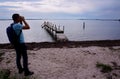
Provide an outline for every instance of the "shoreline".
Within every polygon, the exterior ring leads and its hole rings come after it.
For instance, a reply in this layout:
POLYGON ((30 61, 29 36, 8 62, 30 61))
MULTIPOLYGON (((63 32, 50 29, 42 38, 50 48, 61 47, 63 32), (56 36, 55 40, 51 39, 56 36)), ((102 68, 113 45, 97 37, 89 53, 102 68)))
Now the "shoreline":
MULTIPOLYGON (((92 41, 74 41, 60 42, 37 42, 39 43, 36 42, 26 43, 27 48, 31 50, 33 50, 35 48, 61 48, 65 47, 70 48, 82 47, 95 46, 105 47, 116 46, 120 46, 120 40, 96 40, 98 41, 94 40, 92 41)), ((13 49, 13 47, 10 43, 6 43, 4 44, 0 44, 0 49, 13 49)))

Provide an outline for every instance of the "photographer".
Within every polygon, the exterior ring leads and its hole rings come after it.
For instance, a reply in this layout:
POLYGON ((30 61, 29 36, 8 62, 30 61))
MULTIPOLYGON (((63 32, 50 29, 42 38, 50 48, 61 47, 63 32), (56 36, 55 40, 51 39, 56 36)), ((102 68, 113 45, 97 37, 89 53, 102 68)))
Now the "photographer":
POLYGON ((16 51, 16 62, 18 70, 18 71, 20 74, 24 72, 24 75, 27 76, 34 74, 34 73, 30 71, 29 72, 28 63, 27 48, 26 47, 23 34, 22 30, 26 30, 30 29, 30 27, 26 21, 25 21, 24 17, 19 15, 20 14, 13 14, 12 17, 14 24, 13 22, 13 26, 12 24, 14 30, 17 35, 19 35, 19 43, 15 44, 14 47, 16 51), (23 59, 23 67, 21 64, 21 56, 23 59))

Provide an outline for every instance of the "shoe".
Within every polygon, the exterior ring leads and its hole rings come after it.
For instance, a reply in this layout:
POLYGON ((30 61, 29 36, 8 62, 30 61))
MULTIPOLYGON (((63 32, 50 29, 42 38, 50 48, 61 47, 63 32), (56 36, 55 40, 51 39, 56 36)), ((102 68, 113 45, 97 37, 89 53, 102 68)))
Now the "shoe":
POLYGON ((34 72, 29 71, 24 73, 25 76, 29 76, 34 74, 34 72))
POLYGON ((25 69, 19 69, 18 73, 19 71, 19 74, 22 74, 24 70, 25 69))

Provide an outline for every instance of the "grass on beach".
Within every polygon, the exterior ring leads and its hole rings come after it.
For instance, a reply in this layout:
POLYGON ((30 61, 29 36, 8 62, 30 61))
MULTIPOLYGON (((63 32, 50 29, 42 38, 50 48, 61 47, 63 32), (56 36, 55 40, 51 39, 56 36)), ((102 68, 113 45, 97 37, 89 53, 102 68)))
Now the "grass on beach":
MULTIPOLYGON (((0 79, 19 79, 15 76, 17 75, 15 75, 11 77, 10 76, 11 73, 9 69, 1 69, 0 72, 0 79)), ((31 79, 28 77, 24 77, 21 79, 31 79)), ((31 78, 34 79, 36 78, 31 78)))
POLYGON ((9 78, 10 74, 10 70, 6 69, 2 69, 1 71, 0 69, 0 79, 11 79, 9 78))
POLYGON ((100 69, 100 73, 101 71, 105 76, 106 74, 106 79, 114 79, 118 79, 120 77, 118 73, 115 71, 119 71, 120 70, 120 66, 115 62, 111 62, 112 66, 108 64, 105 64, 97 62, 96 67, 100 69), (118 77, 118 78, 117 78, 117 77, 118 77))
POLYGON ((113 70, 111 66, 109 65, 97 62, 96 66, 97 68, 101 68, 101 72, 106 73, 111 72, 113 70))

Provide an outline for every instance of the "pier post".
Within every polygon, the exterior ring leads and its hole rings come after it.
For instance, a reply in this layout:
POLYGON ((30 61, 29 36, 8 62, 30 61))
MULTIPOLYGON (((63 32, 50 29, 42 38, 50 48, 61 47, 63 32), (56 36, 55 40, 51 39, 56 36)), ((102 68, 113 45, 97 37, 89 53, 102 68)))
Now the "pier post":
POLYGON ((83 31, 85 28, 85 22, 83 22, 83 31))

